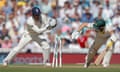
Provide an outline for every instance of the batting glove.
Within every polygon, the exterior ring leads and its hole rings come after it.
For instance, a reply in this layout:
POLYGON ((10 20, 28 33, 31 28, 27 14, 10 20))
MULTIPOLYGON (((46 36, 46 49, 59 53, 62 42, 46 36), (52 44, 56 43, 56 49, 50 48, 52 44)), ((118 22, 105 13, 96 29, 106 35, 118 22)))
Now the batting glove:
POLYGON ((72 39, 76 39, 80 36, 80 32, 76 31, 75 30, 72 34, 72 39))

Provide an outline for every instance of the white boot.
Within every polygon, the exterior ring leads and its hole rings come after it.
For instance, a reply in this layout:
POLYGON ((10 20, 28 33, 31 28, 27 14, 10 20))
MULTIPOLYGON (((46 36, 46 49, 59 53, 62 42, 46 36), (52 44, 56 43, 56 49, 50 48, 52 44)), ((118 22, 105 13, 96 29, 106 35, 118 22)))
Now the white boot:
POLYGON ((43 49, 43 64, 46 66, 51 66, 51 64, 49 62, 50 50, 51 49, 43 49))
POLYGON ((87 64, 85 62, 84 67, 85 68, 87 68, 87 64))
POLYGON ((103 64, 103 67, 106 68, 110 65, 107 64, 103 64))
POLYGON ((8 61, 6 60, 3 61, 3 66, 6 66, 4 67, 8 66, 8 61))

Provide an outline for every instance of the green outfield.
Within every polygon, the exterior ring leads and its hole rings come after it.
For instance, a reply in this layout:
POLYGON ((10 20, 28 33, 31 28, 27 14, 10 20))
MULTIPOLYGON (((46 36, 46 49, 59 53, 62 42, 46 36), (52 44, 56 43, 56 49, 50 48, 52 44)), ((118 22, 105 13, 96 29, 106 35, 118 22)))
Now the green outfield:
POLYGON ((112 65, 108 68, 102 68, 102 66, 97 66, 97 67, 93 65, 88 68, 83 68, 83 65, 79 64, 80 65, 76 64, 78 65, 63 65, 63 67, 61 68, 56 68, 46 67, 39 65, 11 65, 7 67, 0 66, 0 72, 120 72, 120 65, 112 65))

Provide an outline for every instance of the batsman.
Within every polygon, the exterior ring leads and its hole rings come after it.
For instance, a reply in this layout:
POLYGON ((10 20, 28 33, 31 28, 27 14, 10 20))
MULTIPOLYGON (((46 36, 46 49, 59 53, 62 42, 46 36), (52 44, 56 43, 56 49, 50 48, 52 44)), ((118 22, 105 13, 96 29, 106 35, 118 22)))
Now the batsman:
POLYGON ((96 34, 93 45, 91 46, 89 50, 85 60, 86 60, 84 66, 85 68, 89 68, 88 67, 93 60, 95 55, 96 55, 96 54, 98 50, 101 46, 101 45, 105 44, 108 39, 109 38, 110 38, 110 42, 108 43, 109 45, 113 44, 116 40, 115 36, 113 35, 111 34, 113 34, 112 30, 107 30, 109 31, 105 30, 106 24, 106 23, 103 19, 99 19, 94 22, 96 23, 87 24, 89 23, 84 23, 81 25, 80 25, 78 30, 72 33, 72 39, 76 39, 80 34, 82 29, 85 27, 87 27, 95 31, 96 33, 96 34))
POLYGON ((38 43, 41 47, 43 50, 43 62, 46 66, 47 61, 49 58, 50 47, 48 42, 47 39, 47 33, 48 31, 53 29, 56 25, 56 20, 52 18, 47 16, 47 15, 41 13, 40 9, 36 7, 33 7, 31 11, 31 15, 27 20, 27 26, 26 30, 23 35, 19 43, 16 47, 12 49, 8 55, 3 61, 3 65, 6 66, 10 63, 10 62, 20 50, 24 48, 24 46, 30 42, 30 41, 34 41, 38 43))

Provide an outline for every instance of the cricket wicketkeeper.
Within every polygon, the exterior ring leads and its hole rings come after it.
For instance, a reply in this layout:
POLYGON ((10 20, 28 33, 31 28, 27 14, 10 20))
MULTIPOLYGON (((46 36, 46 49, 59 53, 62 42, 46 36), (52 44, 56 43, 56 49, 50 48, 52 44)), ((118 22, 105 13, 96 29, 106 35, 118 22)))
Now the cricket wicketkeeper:
POLYGON ((42 47, 43 51, 43 61, 45 65, 46 63, 49 58, 50 48, 49 44, 47 40, 47 36, 45 35, 47 35, 47 31, 51 30, 52 29, 56 26, 56 20, 47 16, 47 15, 42 14, 39 8, 35 7, 33 7, 31 11, 32 12, 32 16, 27 19, 27 31, 25 31, 18 45, 14 48, 12 49, 14 50, 11 50, 7 57, 3 60, 3 65, 6 66, 8 65, 13 58, 20 50, 24 48, 24 46, 28 44, 30 41, 34 41, 36 42, 42 47))

